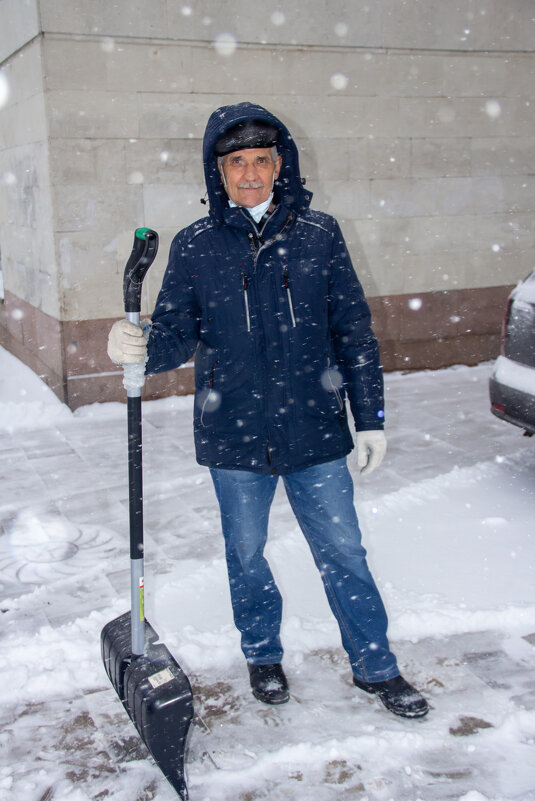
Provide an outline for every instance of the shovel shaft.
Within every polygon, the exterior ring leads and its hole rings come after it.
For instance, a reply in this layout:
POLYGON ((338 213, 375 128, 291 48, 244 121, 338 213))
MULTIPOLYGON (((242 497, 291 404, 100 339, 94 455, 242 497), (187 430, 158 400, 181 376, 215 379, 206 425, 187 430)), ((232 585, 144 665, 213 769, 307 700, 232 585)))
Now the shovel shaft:
POLYGON ((127 397, 128 420, 128 462, 129 484, 129 509, 130 531, 130 559, 143 559, 143 488, 142 465, 142 434, 141 411, 141 397, 127 397))
POLYGON ((145 625, 144 614, 144 594, 143 559, 137 559, 130 562, 131 568, 131 649, 133 655, 138 656, 144 654, 145 644, 145 640, 144 629, 145 625))
POLYGON ((131 585, 131 607, 132 619, 131 624, 132 646, 132 654, 139 655, 144 652, 144 588, 143 503, 142 468, 142 436, 141 413, 141 396, 131 397, 129 393, 127 400, 128 412, 128 451, 129 487, 130 553, 131 585))
MULTIPOLYGON (((129 501, 131 604, 131 643, 133 655, 143 655, 145 646, 144 585, 143 506, 142 454, 142 419, 141 386, 132 380, 128 382, 127 397, 128 445, 129 501)), ((141 294, 143 280, 156 255, 158 248, 158 234, 150 229, 145 228, 136 230, 132 252, 125 269, 123 280, 123 293, 126 319, 137 326, 140 322, 141 294)), ((125 376, 128 369, 131 365, 125 365, 125 376)))

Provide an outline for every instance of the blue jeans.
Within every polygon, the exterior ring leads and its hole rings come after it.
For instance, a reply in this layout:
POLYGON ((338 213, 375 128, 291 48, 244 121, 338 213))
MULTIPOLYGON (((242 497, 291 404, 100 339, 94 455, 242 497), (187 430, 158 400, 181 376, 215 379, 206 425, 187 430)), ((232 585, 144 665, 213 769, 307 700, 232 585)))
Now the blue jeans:
MULTIPOLYGON (((365 681, 382 681, 398 676, 399 670, 387 639, 387 615, 378 590, 368 567, 353 499, 353 483, 344 458, 282 476, 289 501, 321 575, 330 606, 340 628, 343 645, 348 654, 355 677, 365 681)), ((268 664, 281 662, 283 653, 280 638, 282 599, 263 553, 267 538, 269 513, 278 480, 277 476, 225 469, 210 469, 220 508, 234 620, 241 635, 242 651, 250 664, 268 664)))

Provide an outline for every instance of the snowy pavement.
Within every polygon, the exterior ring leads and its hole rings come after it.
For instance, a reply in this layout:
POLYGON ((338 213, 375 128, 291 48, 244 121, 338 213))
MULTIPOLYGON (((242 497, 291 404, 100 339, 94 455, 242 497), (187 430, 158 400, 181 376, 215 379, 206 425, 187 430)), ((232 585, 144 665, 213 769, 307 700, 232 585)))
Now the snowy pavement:
MULTIPOLYGON (((338 798, 359 801, 535 801, 535 599, 534 562, 535 440, 490 415, 487 388, 490 364, 478 367, 386 376, 388 453, 385 464, 368 479, 360 479, 352 456, 357 505, 372 568, 389 612, 391 641, 405 675, 427 695, 432 710, 425 719, 409 721, 392 716, 374 698, 356 690, 319 579, 282 490, 278 489, 272 513, 268 554, 285 600, 283 640, 292 700, 274 709, 254 701, 232 622, 216 502, 207 470, 195 463, 191 426, 192 398, 174 398, 143 404, 147 616, 192 680, 197 715, 190 735, 187 762, 191 801, 331 801, 338 798)), ((2 627, 0 702, 0 801, 170 801, 177 797, 148 756, 106 678, 100 656, 100 632, 104 624, 129 608, 129 577, 125 407, 121 404, 92 405, 71 414, 28 369, 0 348, 0 370, 9 377, 0 390, 1 495, 0 500, 0 603, 2 627)))

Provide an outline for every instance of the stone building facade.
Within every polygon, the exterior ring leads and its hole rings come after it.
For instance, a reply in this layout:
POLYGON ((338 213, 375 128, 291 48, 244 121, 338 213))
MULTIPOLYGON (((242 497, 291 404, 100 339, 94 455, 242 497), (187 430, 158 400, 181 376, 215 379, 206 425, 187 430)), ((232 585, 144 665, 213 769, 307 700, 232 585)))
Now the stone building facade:
MULTIPOLYGON (((160 231, 160 253, 145 283, 143 313, 149 316, 165 268, 167 251, 175 231, 205 214, 201 140, 209 113, 220 104, 251 100, 261 103, 283 119, 297 139, 314 206, 338 217, 371 305, 385 369, 435 368, 456 363, 473 364, 497 355, 504 300, 510 288, 534 266, 535 105, 533 97, 535 11, 531 0, 458 0, 453 7, 438 0, 375 0, 306 0, 302 3, 198 0, 0 0, 0 246, 4 292, 0 322, 0 342, 37 372, 71 408, 90 402, 123 398, 120 373, 108 360, 104 347, 111 322, 122 315, 122 273, 137 226, 146 225, 160 231)), ((146 397, 191 390, 191 367, 149 379, 146 397)))

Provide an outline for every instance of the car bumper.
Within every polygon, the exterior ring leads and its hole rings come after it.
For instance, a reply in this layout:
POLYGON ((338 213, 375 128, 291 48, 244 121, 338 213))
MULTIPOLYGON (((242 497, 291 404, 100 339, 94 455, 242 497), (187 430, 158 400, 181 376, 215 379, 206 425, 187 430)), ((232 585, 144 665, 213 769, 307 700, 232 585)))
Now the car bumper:
POLYGON ((493 373, 489 381, 489 390, 492 413, 497 417, 512 424, 524 429, 530 433, 535 435, 535 368, 525 366, 500 356, 496 363, 493 373))

